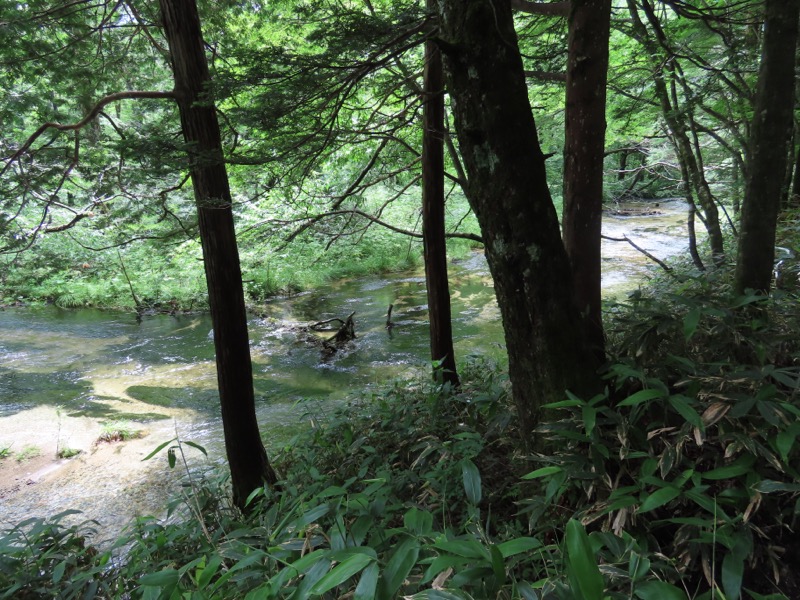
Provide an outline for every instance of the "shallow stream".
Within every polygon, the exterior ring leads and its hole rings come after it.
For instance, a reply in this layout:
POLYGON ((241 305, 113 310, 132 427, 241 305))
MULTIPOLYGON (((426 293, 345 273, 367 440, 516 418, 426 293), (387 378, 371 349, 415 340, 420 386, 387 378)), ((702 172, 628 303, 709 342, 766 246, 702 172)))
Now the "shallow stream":
MULTIPOLYGON (((176 435, 206 446, 214 463, 223 460, 210 316, 206 315, 146 315, 139 324, 130 312, 44 308, 0 310, 0 451, 7 447, 9 456, 0 460, 0 527, 34 515, 42 516, 75 507, 100 523, 102 533, 111 537, 134 515, 158 511, 163 505, 170 480, 163 456, 144 463, 140 460, 160 443, 176 435), (144 438, 113 444, 96 444, 104 422, 123 421, 147 434, 144 438), (83 451, 71 460, 54 460, 57 451, 68 447, 83 451)), ((320 290, 272 300, 261 315, 249 320, 258 415, 269 449, 285 444, 294 432, 350 394, 366 391, 393 378, 410 377, 428 368, 427 306, 423 274, 407 272, 333 283, 320 290), (303 327, 313 322, 345 317, 355 311, 356 339, 346 350, 327 357, 303 327), (385 328, 387 307, 394 304, 392 331, 385 328)), ((502 328, 483 254, 452 263, 450 272, 454 337, 458 361, 473 353, 503 360, 502 328)), ((605 217, 604 234, 615 237, 627 236, 662 260, 684 250, 685 204, 673 202, 660 204, 657 216, 605 217)), ((609 296, 619 295, 637 286, 652 263, 625 242, 603 242, 604 291, 609 296)))

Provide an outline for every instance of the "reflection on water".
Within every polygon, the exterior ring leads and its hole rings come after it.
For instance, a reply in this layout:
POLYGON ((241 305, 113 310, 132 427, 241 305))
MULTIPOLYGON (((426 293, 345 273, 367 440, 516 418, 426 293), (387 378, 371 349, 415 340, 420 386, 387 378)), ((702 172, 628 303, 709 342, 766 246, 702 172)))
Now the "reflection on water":
MULTIPOLYGON (((124 418, 138 422, 158 438, 143 444, 138 456, 174 434, 174 419, 182 436, 207 446, 216 458, 223 456, 210 317, 204 315, 150 316, 137 323, 132 314, 97 310, 67 310, 48 308, 0 310, 0 449, 12 443, 19 449, 26 436, 56 445, 72 425, 85 430, 86 423, 124 418), (52 419, 58 406, 58 424, 44 422, 52 419), (49 418, 40 410, 50 406, 49 418)), ((325 410, 350 393, 365 391, 392 378, 408 376, 427 369, 429 346, 424 278, 418 273, 405 273, 366 279, 339 281, 314 292, 270 300, 260 316, 249 321, 258 416, 268 444, 283 444, 305 418, 325 410), (316 335, 305 328, 309 323, 347 316, 354 311, 357 339, 332 357, 322 355, 316 335), (392 304, 394 329, 385 329, 387 308, 392 304)), ((474 353, 502 359, 502 328, 484 256, 477 253, 451 265, 452 316, 457 360, 474 353)), ((606 217, 603 233, 616 238, 626 235, 661 259, 685 250, 682 235, 685 205, 673 201, 660 207, 664 214, 646 217, 606 217)), ((647 259, 626 243, 604 242, 603 282, 608 294, 619 294, 634 286, 648 267, 647 259)), ((16 507, 15 517, 35 508, 58 513, 71 498, 65 488, 62 495, 16 507)), ((80 482, 81 494, 92 496, 92 480, 80 482)), ((80 443, 91 445, 91 435, 80 443)), ((9 463, 0 462, 0 473, 9 463)))

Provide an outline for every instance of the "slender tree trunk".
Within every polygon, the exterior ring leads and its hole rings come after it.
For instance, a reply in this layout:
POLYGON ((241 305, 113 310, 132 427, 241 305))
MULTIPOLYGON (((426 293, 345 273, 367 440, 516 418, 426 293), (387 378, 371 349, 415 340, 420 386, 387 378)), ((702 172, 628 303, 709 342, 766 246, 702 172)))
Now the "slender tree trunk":
POLYGON ((604 360, 605 346, 601 308, 601 231, 604 147, 606 126, 605 115, 611 0, 572 0, 569 17, 568 60, 567 64, 564 166, 564 201, 562 222, 564 243, 571 265, 576 305, 582 313, 587 339, 600 360, 604 360))
POLYGON ((688 132, 688 120, 693 118, 689 112, 679 107, 677 92, 670 99, 670 93, 664 73, 665 68, 674 80, 678 75, 675 70, 676 56, 670 55, 667 60, 662 60, 659 39, 662 48, 666 45, 666 40, 649 0, 640 0, 643 10, 655 32, 655 39, 651 36, 639 15, 636 0, 627 0, 633 27, 634 35, 644 48, 652 63, 654 88, 661 107, 662 115, 669 129, 669 134, 674 146, 683 171, 687 177, 686 184, 691 187, 704 214, 701 219, 706 229, 714 263, 720 265, 724 260, 724 239, 720 224, 718 208, 703 171, 700 157, 696 156, 688 132))
POLYGON ((800 10, 800 0, 765 0, 765 31, 750 141, 750 161, 741 216, 741 221, 735 280, 735 288, 739 294, 750 288, 763 293, 769 293, 774 263, 776 225, 787 158, 787 144, 791 130, 794 101, 794 72, 800 10))
MULTIPOLYGON (((424 254, 429 316, 431 357, 433 361, 441 361, 438 374, 455 388, 459 385, 454 353, 445 236, 444 159, 444 83, 441 54, 435 43, 430 40, 425 43, 425 63, 423 79, 424 102, 423 107, 422 178, 422 203, 424 254)), ((428 0, 428 9, 433 10, 433 0, 428 0)))
POLYGON ((197 208, 214 334, 219 392, 226 449, 230 469, 234 503, 242 509, 251 492, 267 483, 272 484, 277 478, 269 463, 259 432, 255 410, 252 371, 241 272, 233 219, 231 195, 223 156, 220 132, 214 105, 207 96, 210 79, 195 0, 160 0, 163 23, 170 50, 175 82, 175 90, 184 138, 190 151, 191 174, 197 208))
POLYGON ((598 361, 586 342, 579 313, 575 307, 569 261, 561 240, 559 224, 546 181, 545 158, 540 147, 531 108, 509 0, 443 0, 437 4, 448 88, 453 100, 456 129, 469 181, 467 196, 479 221, 503 322, 512 388, 521 428, 527 444, 534 445, 530 435, 539 422, 546 403, 564 398, 565 389, 587 397, 600 390, 601 382, 597 374, 598 361))
POLYGON ((787 203, 787 208, 800 208, 800 145, 795 151, 794 160, 794 168, 791 187, 787 203))

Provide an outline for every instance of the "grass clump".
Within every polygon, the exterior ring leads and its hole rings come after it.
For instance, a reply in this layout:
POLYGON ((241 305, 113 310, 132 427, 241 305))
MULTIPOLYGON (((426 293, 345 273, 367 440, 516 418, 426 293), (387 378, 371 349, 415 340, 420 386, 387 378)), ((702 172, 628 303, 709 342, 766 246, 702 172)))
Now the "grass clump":
POLYGON ((135 424, 129 421, 124 421, 116 420, 102 424, 100 435, 97 440, 98 443, 107 443, 123 441, 144 437, 144 431, 136 426, 135 424))
POLYGON ((2 460, 7 458, 11 456, 11 446, 10 444, 8 445, 0 446, 0 460, 2 460))
POLYGON ((32 459, 37 457, 41 455, 41 449, 34 445, 25 445, 20 451, 16 453, 15 458, 17 462, 24 462, 32 459))

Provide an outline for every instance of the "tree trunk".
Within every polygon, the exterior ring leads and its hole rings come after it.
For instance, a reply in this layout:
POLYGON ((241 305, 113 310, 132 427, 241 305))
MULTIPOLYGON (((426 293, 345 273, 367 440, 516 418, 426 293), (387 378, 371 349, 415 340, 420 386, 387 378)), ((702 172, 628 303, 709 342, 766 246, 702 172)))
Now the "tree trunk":
POLYGON ((189 149, 192 180, 197 209, 214 334, 219 392, 226 449, 230 469, 234 503, 242 509, 249 494, 266 483, 273 484, 277 478, 269 463, 259 432, 255 410, 252 371, 241 272, 233 219, 231 195, 223 156, 220 132, 214 105, 206 95, 210 79, 195 0, 160 0, 163 23, 170 50, 175 82, 175 90, 184 138, 189 149))
POLYGON ((601 231, 606 92, 611 0, 572 0, 569 19, 568 57, 567 68, 563 191, 564 201, 562 222, 564 243, 571 265, 576 305, 582 313, 587 338, 599 360, 604 360, 605 346, 601 309, 601 231))
MULTIPOLYGON (((444 159, 444 85, 441 54, 435 43, 429 39, 425 45, 425 63, 423 79, 424 102, 423 107, 422 174, 422 203, 424 252, 429 318, 431 358, 440 364, 435 374, 456 388, 459 384, 454 354, 445 236, 444 159)), ((428 0, 428 9, 433 10, 432 0, 428 0)))
POLYGON ((448 88, 453 99, 456 130, 469 179, 467 197, 479 221, 503 322, 512 388, 521 429, 527 443, 533 445, 529 435, 542 417, 543 404, 564 398, 564 391, 568 389, 579 395, 590 396, 600 388, 596 359, 585 340, 580 316, 573 303, 573 290, 568 259, 561 240, 558 221, 546 181, 545 158, 540 147, 531 108, 509 0, 443 0, 437 4, 448 88))
POLYGON ((735 279, 736 292, 742 293, 748 288, 767 294, 770 289, 774 263, 776 223, 787 160, 787 143, 791 131, 794 100, 794 71, 800 9, 800 0, 765 0, 765 31, 750 140, 750 161, 741 216, 741 222, 735 279))
POLYGON ((676 91, 671 99, 664 73, 665 68, 673 79, 677 78, 676 67, 677 57, 670 51, 666 61, 661 58, 663 52, 658 48, 667 46, 665 37, 649 0, 640 0, 645 13, 654 30, 655 40, 650 34, 640 18, 635 0, 627 0, 635 38, 641 43, 651 61, 654 88, 661 107, 662 115, 669 129, 669 136, 673 143, 683 173, 687 176, 686 185, 692 188, 703 213, 700 217, 706 229, 714 263, 720 266, 724 260, 724 239, 720 225, 719 212, 701 165, 701 157, 696 156, 689 137, 687 121, 693 118, 690 111, 680 109, 676 91))

